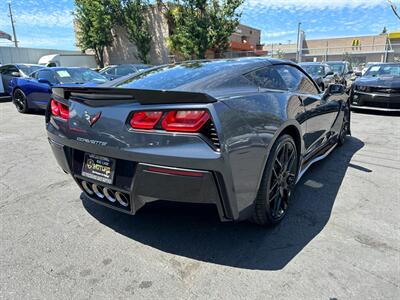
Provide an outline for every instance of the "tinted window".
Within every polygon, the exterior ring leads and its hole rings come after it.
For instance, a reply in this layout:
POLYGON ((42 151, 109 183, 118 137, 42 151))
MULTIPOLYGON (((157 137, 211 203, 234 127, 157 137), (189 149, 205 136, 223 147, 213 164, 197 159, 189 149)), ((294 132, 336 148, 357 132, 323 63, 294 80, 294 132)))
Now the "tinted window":
POLYGON ((115 75, 116 68, 114 67, 109 67, 109 68, 101 72, 100 73, 100 74, 115 75))
POLYGON ((128 66, 118 66, 120 67, 116 67, 116 75, 120 76, 124 76, 135 72, 137 71, 133 68, 128 66))
POLYGON ((18 68, 26 75, 28 75, 35 71, 36 71, 43 68, 43 66, 38 66, 22 65, 18 65, 18 68))
POLYGON ((39 79, 43 79, 47 80, 51 83, 57 83, 57 80, 53 71, 46 70, 42 70, 37 72, 37 78, 39 79))
POLYGON ((378 64, 370 67, 367 71, 364 76, 372 77, 381 76, 400 76, 400 64, 396 64, 378 65, 378 64))
POLYGON ((324 76, 325 74, 325 70, 324 66, 320 65, 301 65, 302 68, 309 74, 313 76, 324 76))
POLYGON ((12 72, 19 72, 19 70, 14 66, 7 66, 5 70, 4 70, 2 74, 7 75, 11 75, 12 72))
POLYGON ((290 91, 295 91, 306 94, 318 94, 319 92, 312 81, 301 71, 295 67, 287 65, 276 65, 276 69, 285 82, 288 87, 290 91))
POLYGON ((343 74, 345 69, 345 64, 341 63, 329 63, 329 65, 333 72, 339 74, 343 74))
POLYGON ((133 76, 127 80, 117 85, 118 87, 125 88, 152 89, 173 89, 197 80, 199 80, 223 70, 227 72, 231 69, 237 69, 238 62, 233 64, 225 61, 215 61, 209 62, 190 62, 177 65, 171 65, 154 68, 133 76))
POLYGON ((246 74, 245 77, 259 87, 270 89, 284 90, 288 89, 285 83, 277 71, 271 66, 246 74))
POLYGON ((54 71, 56 79, 61 83, 73 83, 82 84, 87 82, 91 82, 102 83, 106 82, 107 80, 104 76, 98 73, 87 68, 66 68, 64 69, 57 69, 54 71))

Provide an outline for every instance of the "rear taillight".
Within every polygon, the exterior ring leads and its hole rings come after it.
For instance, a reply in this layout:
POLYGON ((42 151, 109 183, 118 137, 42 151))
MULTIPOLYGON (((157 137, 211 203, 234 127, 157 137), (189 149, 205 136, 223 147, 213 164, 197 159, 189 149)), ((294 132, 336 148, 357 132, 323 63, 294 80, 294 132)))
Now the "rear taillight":
POLYGON ((162 126, 165 130, 169 131, 188 132, 198 132, 210 118, 209 112, 202 110, 180 110, 178 111, 172 111, 168 112, 162 122, 162 126))
POLYGON ((159 111, 145 111, 141 112, 138 112, 134 113, 130 121, 130 125, 135 129, 153 129, 157 123, 158 123, 162 116, 163 112, 159 111))
POLYGON ((63 119, 68 120, 69 116, 69 107, 66 105, 53 99, 51 99, 50 106, 52 115, 55 116, 61 117, 63 119))
POLYGON ((135 129, 163 129, 167 131, 184 132, 199 132, 202 127, 211 119, 209 113, 204 110, 175 110, 173 111, 164 112, 160 111, 145 111, 135 112, 132 116, 130 123, 131 127, 135 129), (160 121, 161 121, 161 127, 158 125, 160 121))

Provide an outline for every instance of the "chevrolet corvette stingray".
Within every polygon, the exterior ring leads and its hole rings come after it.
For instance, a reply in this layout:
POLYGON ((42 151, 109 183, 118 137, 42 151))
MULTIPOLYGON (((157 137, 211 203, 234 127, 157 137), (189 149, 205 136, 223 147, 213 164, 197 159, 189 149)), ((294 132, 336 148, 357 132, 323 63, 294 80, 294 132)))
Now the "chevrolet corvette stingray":
POLYGON ((342 85, 332 84, 323 92, 301 68, 289 61, 261 58, 243 58, 239 59, 193 61, 156 67, 128 77, 96 87, 55 87, 46 114, 46 125, 51 148, 61 168, 72 176, 82 191, 81 197, 123 212, 134 214, 145 204, 157 200, 214 204, 221 221, 250 219, 262 225, 279 223, 286 214, 295 184, 311 164, 325 157, 338 145, 342 145, 350 131, 350 112, 348 98, 342 85))

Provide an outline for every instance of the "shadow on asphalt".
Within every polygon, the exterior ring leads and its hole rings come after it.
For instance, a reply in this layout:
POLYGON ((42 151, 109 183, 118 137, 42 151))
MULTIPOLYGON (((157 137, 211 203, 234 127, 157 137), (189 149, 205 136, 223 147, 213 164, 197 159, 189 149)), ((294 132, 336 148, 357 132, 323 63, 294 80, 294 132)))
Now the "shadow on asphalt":
POLYGON ((187 204, 181 204, 160 201, 148 204, 140 210, 136 216, 132 216, 119 213, 86 200, 82 203, 88 212, 99 221, 119 233, 131 239, 169 253, 201 261, 240 268, 264 270, 278 270, 283 268, 313 239, 319 234, 328 222, 339 189, 353 155, 364 146, 363 142, 354 137, 349 137, 344 146, 336 149, 326 159, 315 164, 310 168, 297 185, 287 217, 278 226, 271 228, 264 228, 247 222, 237 223, 221 223, 218 218, 215 207, 211 206, 187 204))

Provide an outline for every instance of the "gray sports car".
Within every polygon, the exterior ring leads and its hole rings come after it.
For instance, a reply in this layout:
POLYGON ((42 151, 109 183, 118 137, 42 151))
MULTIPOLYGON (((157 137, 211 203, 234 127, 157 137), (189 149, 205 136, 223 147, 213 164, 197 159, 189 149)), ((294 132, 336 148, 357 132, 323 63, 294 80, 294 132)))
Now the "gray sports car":
POLYGON ((348 100, 342 85, 331 84, 323 93, 305 72, 292 62, 265 58, 243 58, 241 59, 193 61, 156 67, 102 87, 73 87, 53 88, 53 98, 49 104, 46 116, 46 124, 50 145, 59 164, 64 171, 71 174, 82 190, 82 197, 123 212, 134 214, 145 204, 159 199, 172 201, 215 204, 221 221, 250 219, 259 224, 277 224, 286 214, 290 197, 296 183, 312 163, 325 157, 338 145, 343 144, 346 136, 350 131, 350 112, 348 100))

